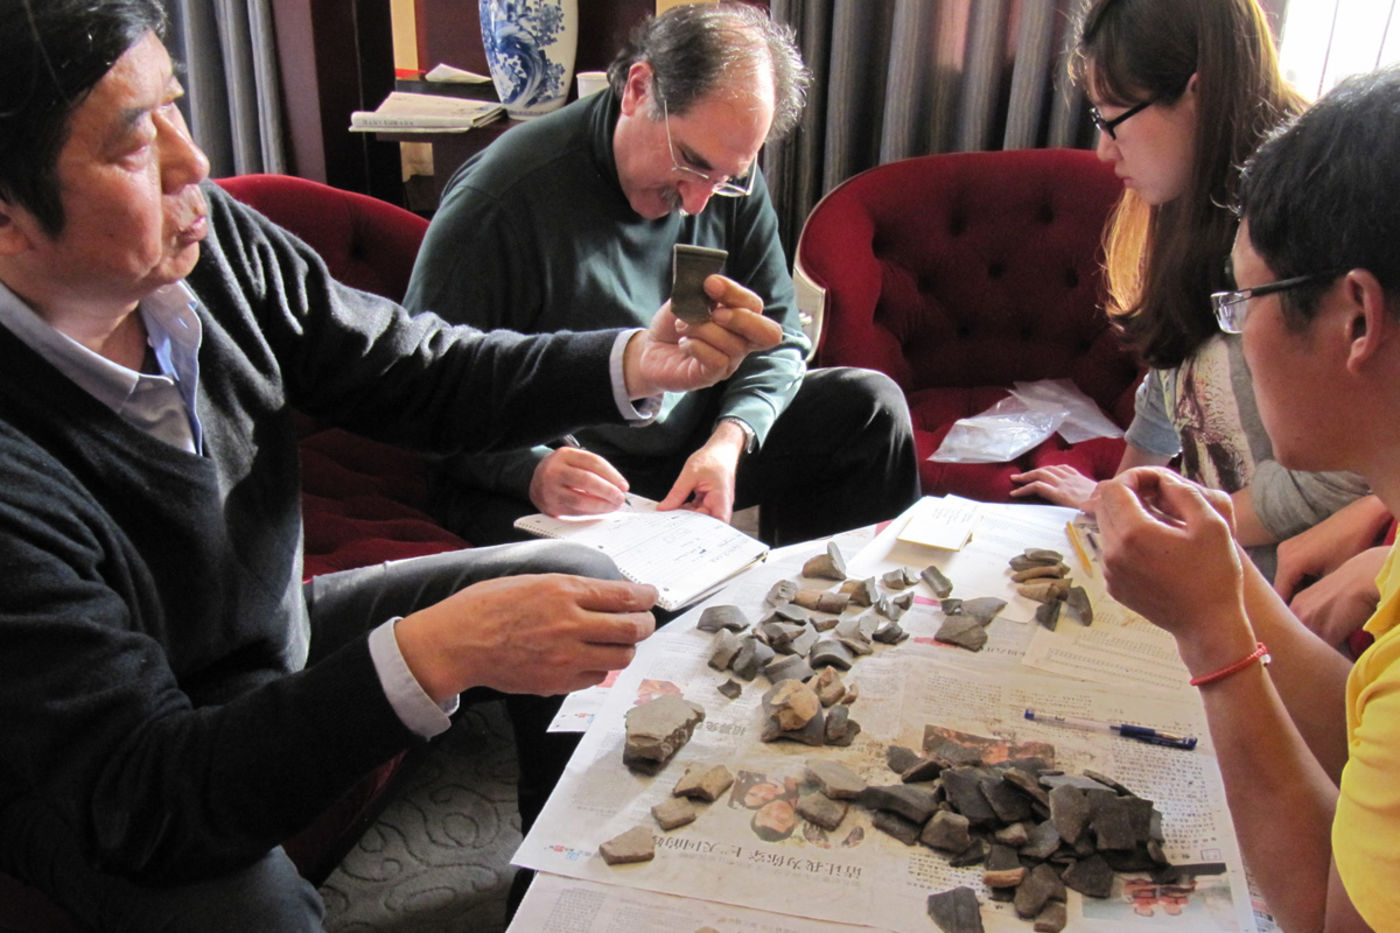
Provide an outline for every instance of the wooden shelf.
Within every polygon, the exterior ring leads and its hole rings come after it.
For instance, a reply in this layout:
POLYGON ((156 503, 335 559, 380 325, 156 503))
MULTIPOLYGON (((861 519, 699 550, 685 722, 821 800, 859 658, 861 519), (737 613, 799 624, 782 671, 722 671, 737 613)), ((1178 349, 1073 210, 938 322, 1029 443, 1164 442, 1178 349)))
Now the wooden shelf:
POLYGON ((469 158, 487 147, 504 133, 523 121, 502 118, 487 124, 461 133, 375 133, 376 139, 388 142, 431 143, 433 174, 426 182, 416 182, 415 189, 408 192, 407 206, 418 213, 429 214, 435 209, 445 186, 458 167, 469 158))
MULTIPOLYGON (((415 0, 415 9, 419 67, 426 70, 441 62, 485 74, 487 69, 476 0, 415 0)), ((579 42, 574 71, 604 70, 621 47, 631 29, 654 11, 654 0, 579 0, 579 42)))

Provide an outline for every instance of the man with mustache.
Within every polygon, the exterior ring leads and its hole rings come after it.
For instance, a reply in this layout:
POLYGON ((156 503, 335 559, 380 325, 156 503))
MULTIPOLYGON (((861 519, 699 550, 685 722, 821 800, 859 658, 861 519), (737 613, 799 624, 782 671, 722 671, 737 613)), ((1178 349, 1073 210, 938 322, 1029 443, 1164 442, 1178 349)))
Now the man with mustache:
MULTIPOLYGON (((0 821, 0 868, 40 889, 96 930, 320 930, 323 904, 280 846, 378 764, 446 729, 460 693, 477 686, 517 695, 562 693, 601 681, 652 631, 653 588, 623 582, 605 557, 552 542, 455 552, 321 576, 303 585, 296 409, 380 439, 440 452, 538 440, 592 422, 644 417, 635 408, 665 391, 693 389, 730 376, 748 351, 775 345, 780 333, 753 294, 718 276, 704 283, 719 307, 708 323, 684 328, 664 307, 644 329, 530 337, 460 328, 337 284, 313 251, 207 181, 208 165, 176 105, 182 91, 161 38, 166 17, 158 0, 0 0, 0 517, 0 821)), ((532 784, 520 806, 538 808, 548 788, 532 784)))

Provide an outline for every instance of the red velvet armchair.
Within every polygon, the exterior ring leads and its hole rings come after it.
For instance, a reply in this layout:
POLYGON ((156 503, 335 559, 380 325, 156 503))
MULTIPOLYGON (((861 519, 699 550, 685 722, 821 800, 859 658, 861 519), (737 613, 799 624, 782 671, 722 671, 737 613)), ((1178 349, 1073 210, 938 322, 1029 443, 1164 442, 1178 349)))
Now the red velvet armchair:
MULTIPOLYGON (((339 430, 321 427, 306 418, 301 439, 305 576, 465 547, 468 543, 435 524, 426 512, 426 466, 417 455, 339 430)), ((221 187, 303 239, 323 257, 334 277, 351 286, 401 300, 428 221, 385 202, 303 179, 274 175, 251 175, 218 180, 221 187)), ((305 877, 318 884, 325 879, 377 814, 386 788, 402 771, 403 754, 366 777, 301 834, 285 843, 287 850, 305 877)), ((0 929, 9 933, 77 933, 84 928, 36 890, 0 872, 0 929)))
MULTIPOLYGON (((426 514, 426 467, 418 455, 306 420, 301 445, 303 477, 304 571, 306 576, 465 547, 467 543, 439 526, 426 514)), ((344 284, 399 300, 403 297, 428 221, 386 202, 303 179, 277 175, 248 175, 218 180, 224 189, 307 242, 325 260, 332 275, 344 284)))
POLYGON ((1013 382, 1068 377, 1121 426, 1129 423, 1139 368, 1120 348, 1101 309, 1101 231, 1122 187, 1111 169, 1086 150, 1043 149, 932 155, 880 165, 848 180, 829 193, 808 216, 794 263, 801 291, 808 282, 825 293, 812 310, 822 329, 814 360, 820 365, 854 365, 883 371, 904 389, 912 415, 925 495, 956 494, 985 501, 1009 501, 1010 474, 1039 465, 1068 462, 1096 480, 1112 476, 1124 447, 1120 439, 1094 439, 1070 446, 1056 435, 1011 463, 953 464, 927 461, 957 419, 978 414, 1005 397, 1013 382))

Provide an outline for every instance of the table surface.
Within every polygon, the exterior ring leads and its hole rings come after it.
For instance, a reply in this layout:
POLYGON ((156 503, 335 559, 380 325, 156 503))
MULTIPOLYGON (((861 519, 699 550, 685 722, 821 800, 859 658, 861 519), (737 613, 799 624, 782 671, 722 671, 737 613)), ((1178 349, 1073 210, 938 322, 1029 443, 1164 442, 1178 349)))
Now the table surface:
POLYGON ((1266 913, 1255 911, 1230 824, 1199 697, 1189 686, 1168 637, 1111 601, 1094 566, 1068 558, 1095 604, 1096 622, 1049 632, 1031 622, 1035 605, 1012 590, 1005 561, 1027 546, 1050 547, 1074 555, 1064 529, 1072 510, 1030 505, 984 505, 971 542, 958 552, 939 551, 897 540, 908 518, 941 506, 927 499, 893 522, 836 537, 852 577, 865 578, 894 568, 939 565, 954 582, 954 596, 1002 595, 1009 605, 989 628, 989 645, 978 654, 941 645, 931 637, 943 617, 924 583, 916 588, 916 606, 900 623, 915 637, 857 660, 845 679, 864 687, 851 712, 864 730, 848 750, 758 742, 762 674, 732 703, 713 690, 724 678, 705 664, 713 636, 694 629, 704 606, 730 603, 757 620, 768 588, 780 578, 828 588, 834 582, 801 580, 801 564, 825 548, 825 541, 784 548, 645 642, 632 665, 592 698, 595 717, 566 774, 513 861, 540 871, 510 929, 518 932, 697 929, 831 933, 842 930, 926 931, 936 929, 924 910, 925 896, 964 883, 978 891, 987 930, 1031 930, 1006 904, 990 903, 979 868, 951 869, 942 855, 921 846, 907 847, 869 826, 868 815, 854 806, 835 833, 796 832, 781 841, 764 841, 749 827, 749 813, 731 797, 708 804, 694 823, 662 834, 648 815, 689 763, 725 763, 731 770, 798 784, 807 757, 834 757, 878 784, 898 781, 883 764, 884 748, 892 742, 918 749, 928 726, 1005 743, 1053 742, 1064 771, 1094 770, 1122 781, 1161 810, 1172 863, 1225 863, 1228 872, 1197 877, 1194 888, 1178 898, 1118 873, 1113 896, 1102 902, 1069 893, 1070 930, 1274 930, 1266 913), (706 719, 657 778, 635 776, 620 762, 625 710, 660 692, 677 692, 706 708, 706 719), (1026 722, 1020 713, 1029 705, 1056 713, 1145 724, 1202 737, 1195 753, 1146 745, 1114 736, 1026 722), (657 832, 657 857, 648 863, 608 867, 595 852, 599 843, 639 823, 657 832))

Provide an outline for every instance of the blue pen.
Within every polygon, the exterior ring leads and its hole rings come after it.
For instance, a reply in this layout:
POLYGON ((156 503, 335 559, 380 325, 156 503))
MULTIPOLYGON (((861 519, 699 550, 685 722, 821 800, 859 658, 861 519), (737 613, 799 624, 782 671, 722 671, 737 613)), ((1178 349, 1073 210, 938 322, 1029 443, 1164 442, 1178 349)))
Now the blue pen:
POLYGON ((1069 717, 1039 713, 1028 707, 1024 712, 1024 717, 1028 720, 1053 723, 1052 724, 1092 731, 1116 734, 1145 743, 1187 750, 1195 750, 1198 738, 1158 730, 1148 727, 1122 723, 1103 722, 1077 717, 1069 717))

